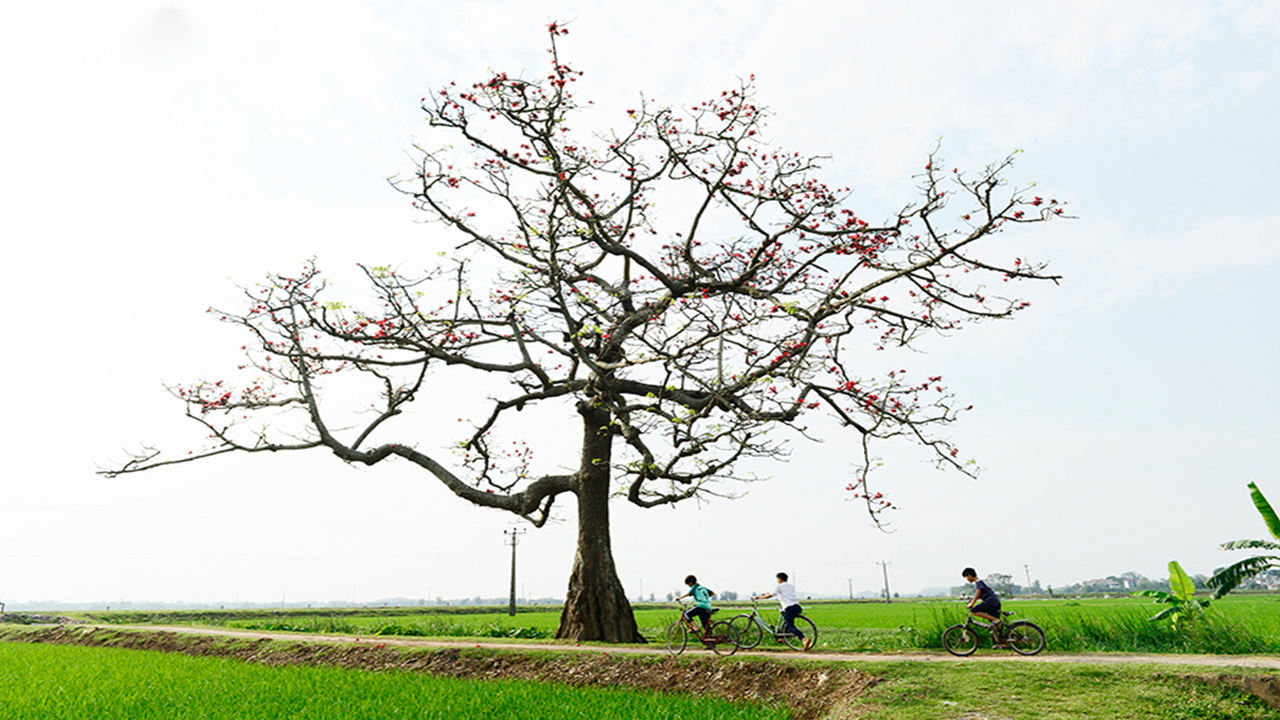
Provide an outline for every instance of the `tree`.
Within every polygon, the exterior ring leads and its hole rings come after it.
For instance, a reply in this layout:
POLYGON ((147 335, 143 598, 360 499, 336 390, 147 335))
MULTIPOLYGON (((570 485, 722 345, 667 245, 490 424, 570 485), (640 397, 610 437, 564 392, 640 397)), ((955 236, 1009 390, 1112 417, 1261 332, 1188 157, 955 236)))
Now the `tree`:
POLYGON ((1015 592, 1011 574, 989 573, 984 579, 998 594, 1006 596, 1012 596, 1016 594, 1015 592))
MULTIPOLYGON (((1214 598, 1221 598, 1246 581, 1274 568, 1280 567, 1280 556, 1272 555, 1259 555, 1242 560, 1216 572, 1205 584, 1209 587, 1215 588, 1214 598)), ((1221 546, 1223 550, 1255 549, 1280 550, 1280 518, 1255 484, 1251 481, 1248 485, 1253 502, 1274 540, 1238 540, 1225 543, 1221 546)))
POLYGON ((438 150, 420 146, 416 173, 392 183, 444 231, 433 242, 453 244, 449 259, 418 276, 383 267, 362 267, 378 306, 361 310, 330 299, 315 263, 246 290, 248 310, 216 314, 250 334, 247 369, 264 377, 235 390, 221 380, 170 388, 211 438, 211 445, 173 460, 150 448, 105 473, 115 475, 237 452, 327 449, 346 462, 373 466, 395 457, 416 465, 465 501, 515 514, 541 527, 565 495, 577 499, 578 545, 557 637, 626 642, 642 640, 615 569, 609 529, 609 502, 616 494, 645 509, 716 495, 716 482, 742 477, 748 460, 777 458, 786 450, 782 427, 805 437, 809 420, 824 412, 859 438, 862 463, 848 487, 876 519, 891 503, 866 485, 873 441, 904 436, 927 447, 939 465, 977 472, 936 429, 948 425, 963 411, 937 375, 910 376, 903 368, 880 376, 863 368, 872 350, 911 345, 925 333, 952 331, 969 322, 1008 317, 1029 305, 996 289, 1018 279, 1055 279, 1038 262, 978 255, 979 242, 1012 226, 1062 215, 1062 205, 1006 183, 1012 156, 971 177, 931 154, 919 178, 920 198, 884 223, 870 224, 845 206, 850 191, 829 187, 814 176, 822 159, 784 151, 761 138, 767 113, 755 102, 751 80, 685 110, 642 102, 625 112, 625 129, 586 135, 569 124, 586 110, 569 90, 580 74, 561 61, 556 42, 567 30, 550 25, 551 68, 543 78, 523 79, 500 73, 467 87, 450 84, 422 102, 429 126, 444 141, 438 150), (451 462, 392 434, 391 421, 430 391, 431 369, 464 369, 500 388, 485 413, 474 419, 451 462), (580 447, 569 471, 540 472, 532 448, 506 436, 520 410, 557 403, 574 408, 580 447), (339 417, 337 384, 342 377, 360 378, 380 388, 372 415, 339 417))

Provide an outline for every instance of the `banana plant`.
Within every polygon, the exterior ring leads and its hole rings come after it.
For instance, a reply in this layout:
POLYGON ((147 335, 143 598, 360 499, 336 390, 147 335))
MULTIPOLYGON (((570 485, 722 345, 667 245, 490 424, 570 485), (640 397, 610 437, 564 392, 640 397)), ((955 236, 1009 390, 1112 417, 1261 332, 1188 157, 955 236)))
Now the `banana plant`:
MULTIPOLYGON (((1208 580, 1207 585, 1215 589, 1214 598, 1221 598, 1245 581, 1275 567, 1280 567, 1280 555, 1258 555, 1240 561, 1217 572, 1208 580)), ((1251 481, 1248 485, 1255 506, 1265 522, 1273 540, 1240 540, 1223 543, 1221 547, 1225 550, 1254 549, 1280 550, 1280 518, 1255 484, 1251 481)))
POLYGON ((1168 562, 1170 592, 1151 590, 1131 593, 1136 596, 1155 598, 1155 603, 1162 603, 1170 605, 1150 618, 1150 622, 1157 622, 1169 617, 1175 630, 1183 623, 1196 616, 1209 606, 1210 600, 1199 600, 1194 597, 1196 588, 1192 580, 1176 560, 1168 562))

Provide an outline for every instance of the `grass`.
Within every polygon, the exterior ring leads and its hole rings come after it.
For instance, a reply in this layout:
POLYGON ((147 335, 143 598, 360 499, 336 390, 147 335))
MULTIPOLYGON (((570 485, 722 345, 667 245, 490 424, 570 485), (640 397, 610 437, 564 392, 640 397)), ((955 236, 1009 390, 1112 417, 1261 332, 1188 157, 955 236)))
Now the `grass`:
POLYGON ((863 697, 869 711, 859 716, 868 720, 950 720, 956 718, 1035 718, 1045 720, 1088 718, 1169 718, 1175 720, 1210 718, 1252 720, 1275 719, 1276 711, 1242 689, 1190 677, 1188 672, 1138 665, 1112 665, 1100 666, 1048 663, 915 663, 860 663, 857 667, 886 679, 863 697))
MULTIPOLYGON (((1215 601, 1201 619, 1179 633, 1167 622, 1153 623, 1148 620, 1160 608, 1147 599, 1123 598, 1076 600, 1009 600, 1003 607, 1015 613, 1014 619, 1030 619, 1046 631, 1049 650, 1063 652, 1131 652, 1156 653, 1253 654, 1280 653, 1280 597, 1240 595, 1215 601)), ((805 611, 819 626, 822 648, 859 651, 893 651, 917 649, 940 649, 940 635, 947 626, 964 621, 964 605, 956 601, 927 601, 921 602, 816 604, 805 611)))
POLYGON ((380 636, 436 637, 474 637, 520 639, 545 639, 554 636, 555 627, 524 626, 481 617, 469 622, 438 616, 429 616, 421 619, 410 618, 395 623, 376 618, 339 619, 331 617, 310 617, 275 619, 258 621, 239 621, 227 624, 232 627, 277 632, 359 634, 380 636))
POLYGON ((648 691, 584 688, 516 681, 479 681, 435 678, 427 675, 397 672, 376 673, 327 667, 288 666, 271 667, 221 659, 112 648, 32 644, 0 642, 0 715, 8 720, 130 720, 208 718, 317 720, 403 718, 454 720, 469 718, 509 718, 515 720, 614 719, 660 717, 703 719, 779 720, 788 717, 783 709, 748 704, 735 704, 711 698, 665 695, 648 691))
MULTIPOLYGON (((1280 595, 1233 595, 1213 603, 1202 619, 1185 632, 1174 632, 1169 624, 1148 622, 1158 607, 1146 599, 1128 597, 1084 599, 1011 599, 1004 604, 1019 619, 1031 619, 1046 631, 1049 651, 1245 654, 1280 653, 1280 595)), ((258 630, 442 637, 549 639, 559 624, 559 608, 523 608, 513 619, 497 608, 435 608, 429 612, 419 608, 328 609, 279 611, 176 613, 94 613, 86 618, 97 622, 198 623, 258 630)), ((819 626, 819 651, 886 652, 940 649, 941 630, 964 619, 964 604, 953 599, 890 602, 805 602, 806 614, 819 626)), ((644 637, 657 641, 678 612, 672 605, 646 603, 635 606, 636 620, 644 637)), ((747 611, 739 604, 721 604, 717 618, 726 618, 747 611)), ((776 620, 776 607, 762 604, 761 611, 771 620, 776 620)))
MULTIPOLYGON (((414 718, 450 720, 497 717, 518 720, 647 718, 781 720, 790 717, 786 708, 613 688, 573 688, 562 685, 499 680, 454 680, 396 671, 378 673, 329 667, 259 665, 235 660, 113 648, 0 642, 0 717, 16 720, 132 720, 206 718, 328 720, 342 718, 414 718)), ((887 720, 954 720, 958 718, 1146 718, 1252 720, 1276 717, 1276 711, 1231 684, 1222 685, 1197 675, 1205 670, 1137 665, 1091 665, 1011 662, 951 663, 925 662, 857 662, 858 669, 884 679, 835 716, 887 720)))

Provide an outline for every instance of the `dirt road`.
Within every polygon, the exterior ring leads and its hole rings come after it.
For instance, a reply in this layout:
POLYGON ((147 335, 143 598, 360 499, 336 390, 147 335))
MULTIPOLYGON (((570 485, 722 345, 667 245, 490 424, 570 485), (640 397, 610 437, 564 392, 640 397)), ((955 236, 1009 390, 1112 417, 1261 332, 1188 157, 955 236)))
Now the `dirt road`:
MULTIPOLYGON (((767 651, 741 651, 734 656, 783 657, 849 662, 1017 662, 1108 664, 1152 664, 1228 668, 1250 668, 1280 670, 1280 656, 1238 656, 1095 653, 1046 653, 1029 657, 1020 656, 1008 651, 988 651, 963 658, 942 652, 882 653, 867 653, 767 651)), ((656 644, 649 646, 613 646, 597 644, 582 645, 558 643, 484 641, 480 643, 390 636, 360 636, 329 634, 280 633, 230 629, 169 626, 112 626, 96 626, 102 629, 159 631, 202 635, 324 643, 439 648, 483 647, 518 650, 603 652, 620 654, 667 654, 665 648, 656 644)), ((686 654, 714 656, 709 650, 689 649, 686 654)))

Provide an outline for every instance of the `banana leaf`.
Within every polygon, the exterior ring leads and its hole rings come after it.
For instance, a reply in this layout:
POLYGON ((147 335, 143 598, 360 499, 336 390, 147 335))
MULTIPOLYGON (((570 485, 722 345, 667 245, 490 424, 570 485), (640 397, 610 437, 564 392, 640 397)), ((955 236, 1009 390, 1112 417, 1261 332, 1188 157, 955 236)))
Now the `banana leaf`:
POLYGON ((1176 560, 1169 562, 1168 568, 1170 575, 1169 580, 1171 591, 1174 595, 1184 602, 1193 599, 1195 592, 1195 587, 1194 583, 1176 560))
POLYGON ((1272 536, 1280 541, 1280 519, 1271 506, 1257 487, 1255 483, 1251 482, 1248 484, 1253 501, 1259 512, 1263 517, 1272 536))
POLYGON ((1274 567, 1280 566, 1280 557, 1272 556, 1255 556, 1238 562, 1223 569, 1216 573, 1206 582, 1207 586, 1216 588, 1213 598, 1217 599, 1223 597, 1246 580, 1274 567))
POLYGON ((1132 592, 1131 595, 1139 597, 1146 597, 1155 598, 1155 603, 1172 603, 1179 599, 1167 592, 1155 590, 1140 591, 1132 592))
POLYGON ((1280 550, 1280 543, 1263 540, 1237 540, 1221 544, 1221 549, 1226 550, 1249 549, 1265 549, 1280 550))

